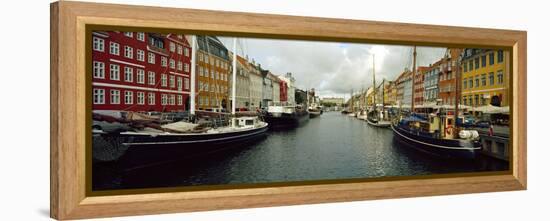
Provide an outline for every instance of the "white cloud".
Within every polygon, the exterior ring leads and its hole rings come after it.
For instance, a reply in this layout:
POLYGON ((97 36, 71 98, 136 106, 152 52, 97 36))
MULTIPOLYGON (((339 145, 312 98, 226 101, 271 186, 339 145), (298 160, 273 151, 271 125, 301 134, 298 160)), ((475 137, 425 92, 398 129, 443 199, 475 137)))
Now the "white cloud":
MULTIPOLYGON (((283 74, 291 71, 297 80, 297 86, 303 89, 308 88, 315 88, 321 96, 347 96, 352 89, 356 91, 367 88, 372 85, 372 55, 375 54, 376 78, 378 82, 384 79, 393 80, 407 67, 412 68, 412 46, 384 45, 349 43, 287 40, 240 38, 238 48, 238 54, 248 56, 261 64, 263 69, 268 69, 275 74, 283 74)), ((417 66, 424 66, 435 62, 444 55, 445 48, 425 47, 417 47, 417 66)), ((232 48, 232 38, 221 37, 222 42, 227 43, 228 48, 232 48)))

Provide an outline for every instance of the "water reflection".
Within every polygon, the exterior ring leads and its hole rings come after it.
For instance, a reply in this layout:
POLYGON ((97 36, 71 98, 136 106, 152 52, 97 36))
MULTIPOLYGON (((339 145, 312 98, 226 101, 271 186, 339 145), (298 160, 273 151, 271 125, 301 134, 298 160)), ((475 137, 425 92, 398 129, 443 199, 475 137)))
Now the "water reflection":
POLYGON ((483 157, 470 161, 457 161, 441 160, 407 148, 406 144, 394 139, 391 129, 373 128, 363 121, 333 112, 328 112, 317 118, 311 119, 301 127, 289 130, 270 131, 267 138, 249 146, 209 156, 204 158, 173 163, 127 172, 118 172, 107 166, 93 166, 93 190, 144 188, 186 186, 207 185, 260 183, 298 181, 397 176, 483 171, 508 170, 508 162, 483 157))

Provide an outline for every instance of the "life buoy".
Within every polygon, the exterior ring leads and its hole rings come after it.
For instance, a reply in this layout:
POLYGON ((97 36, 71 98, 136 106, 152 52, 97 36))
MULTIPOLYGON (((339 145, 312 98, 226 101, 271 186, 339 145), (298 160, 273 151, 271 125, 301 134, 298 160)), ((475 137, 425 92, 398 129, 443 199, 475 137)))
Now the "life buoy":
POLYGON ((445 128, 447 129, 445 130, 448 135, 451 135, 452 133, 452 127, 453 126, 449 125, 445 128))

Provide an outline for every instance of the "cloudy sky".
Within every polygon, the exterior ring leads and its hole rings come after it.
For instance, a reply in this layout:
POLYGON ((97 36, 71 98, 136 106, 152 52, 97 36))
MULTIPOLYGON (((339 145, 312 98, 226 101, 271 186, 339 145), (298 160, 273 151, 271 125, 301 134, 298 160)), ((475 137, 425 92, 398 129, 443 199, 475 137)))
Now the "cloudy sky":
MULTIPOLYGON (((290 71, 296 79, 296 86, 301 89, 314 88, 321 97, 349 97, 351 89, 355 91, 368 88, 372 83, 373 53, 375 57, 376 79, 378 85, 382 79, 393 80, 407 67, 412 68, 412 46, 381 45, 352 43, 282 40, 247 38, 239 38, 237 46, 237 53, 242 56, 248 55, 249 59, 260 63, 263 69, 267 69, 278 76, 290 71)), ((445 48, 425 47, 417 47, 417 66, 424 66, 433 63, 442 57, 445 52, 445 48)), ((229 50, 233 49, 233 38, 219 37, 229 50)))

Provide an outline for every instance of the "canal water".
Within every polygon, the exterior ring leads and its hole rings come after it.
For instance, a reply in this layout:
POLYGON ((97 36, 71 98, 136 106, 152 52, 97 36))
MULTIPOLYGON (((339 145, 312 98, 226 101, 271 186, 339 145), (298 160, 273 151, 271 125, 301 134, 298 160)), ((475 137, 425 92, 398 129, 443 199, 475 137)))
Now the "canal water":
POLYGON ((453 161, 438 159, 409 149, 405 145, 394 139, 391 129, 371 127, 364 121, 335 112, 327 112, 317 118, 311 119, 300 127, 286 130, 269 131, 266 138, 249 146, 194 160, 189 160, 126 172, 116 172, 109 169, 94 166, 92 170, 93 180, 92 185, 94 190, 128 189, 141 188, 172 187, 204 185, 239 184, 321 180, 359 178, 387 177, 467 172, 508 170, 508 162, 482 156, 474 161, 453 161))

